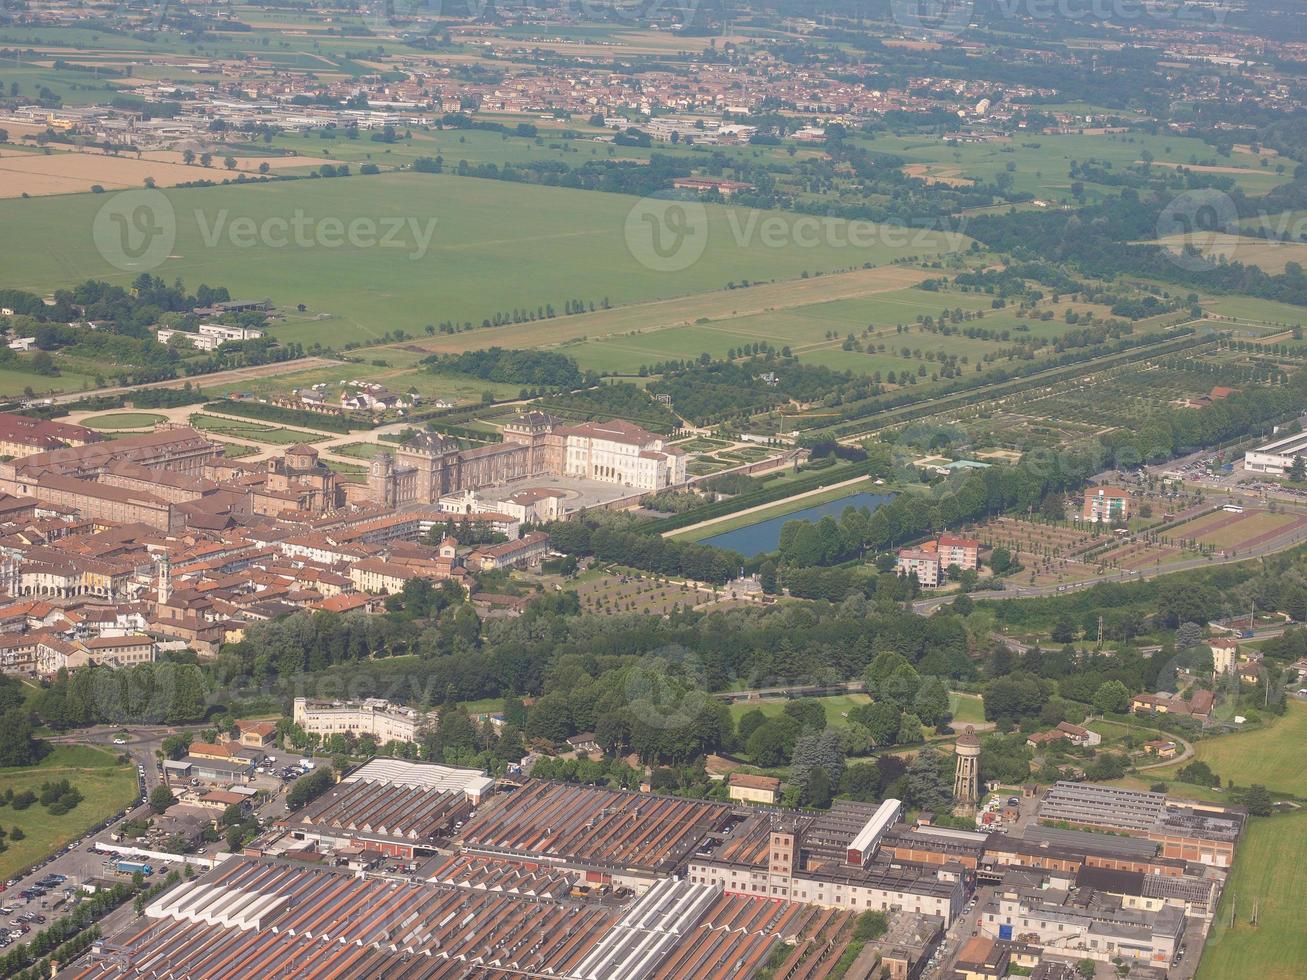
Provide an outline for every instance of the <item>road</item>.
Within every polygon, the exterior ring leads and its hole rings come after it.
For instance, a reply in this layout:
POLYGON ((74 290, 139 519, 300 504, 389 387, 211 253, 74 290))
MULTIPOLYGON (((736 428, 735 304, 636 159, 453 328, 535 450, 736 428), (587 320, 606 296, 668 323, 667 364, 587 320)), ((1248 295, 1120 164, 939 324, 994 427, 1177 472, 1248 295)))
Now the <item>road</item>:
POLYGON ((993 890, 990 886, 979 886, 973 894, 963 912, 946 932, 938 948, 940 953, 935 966, 924 969, 920 975, 920 980, 943 980, 954 976, 953 967, 962 946, 978 932, 978 921, 983 907, 993 890))
MULTIPOLYGON (((126 744, 114 745, 114 739, 124 730, 118 726, 96 726, 71 735, 52 738, 52 742, 67 744, 90 744, 109 748, 128 755, 142 773, 138 801, 127 809, 113 814, 81 838, 47 858, 21 877, 10 881, 0 899, 0 906, 12 908, 12 912, 4 914, 0 926, 7 927, 10 919, 22 912, 30 911, 47 916, 47 925, 66 910, 50 908, 62 895, 62 888, 72 889, 75 894, 82 883, 92 878, 127 880, 114 872, 108 854, 91 851, 94 843, 111 843, 110 832, 127 817, 151 818, 156 815, 144 801, 151 790, 163 781, 156 754, 166 736, 185 730, 166 726, 131 726, 126 744), (25 901, 17 894, 51 872, 64 875, 67 881, 44 898, 25 901)), ((256 786, 265 784, 273 795, 256 813, 264 825, 285 816, 285 784, 271 777, 256 777, 256 786)), ((107 917, 102 926, 104 933, 109 934, 135 916, 129 903, 107 917)), ((224 841, 205 845, 195 856, 213 859, 226 850, 224 841)), ((282 766, 294 763, 300 756, 281 750, 266 753, 282 766)), ((331 760, 317 759, 318 765, 331 765, 331 760)), ((168 866, 153 861, 163 874, 168 866)), ((124 840, 122 844, 132 846, 134 841, 124 840)), ((33 933, 43 927, 34 923, 33 933)), ((152 849, 143 841, 141 847, 152 849)))

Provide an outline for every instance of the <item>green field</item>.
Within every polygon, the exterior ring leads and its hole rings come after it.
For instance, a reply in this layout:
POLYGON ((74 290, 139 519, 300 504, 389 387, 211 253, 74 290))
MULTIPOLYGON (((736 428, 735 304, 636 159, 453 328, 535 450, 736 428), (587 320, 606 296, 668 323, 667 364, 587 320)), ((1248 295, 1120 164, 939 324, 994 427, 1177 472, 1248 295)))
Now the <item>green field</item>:
MULTIPOLYGON (((848 727, 847 711, 856 706, 871 703, 871 698, 864 694, 851 694, 818 698, 826 712, 827 726, 835 728, 848 727)), ((738 724, 739 719, 753 710, 761 710, 766 717, 771 718, 781 715, 788 700, 756 700, 736 702, 729 706, 729 712, 734 723, 738 724)))
MULTIPOLYGON (((399 173, 167 191, 150 200, 156 227, 177 229, 172 246, 149 271, 168 280, 225 285, 235 295, 269 297, 282 308, 305 304, 310 314, 331 313, 330 319, 290 321, 273 329, 281 339, 329 345, 378 337, 399 327, 412 335, 446 320, 479 324, 486 318, 551 304, 559 313, 569 300, 617 305, 724 289, 729 282, 797 279, 803 274, 884 264, 904 255, 930 256, 954 245, 956 240, 933 233, 901 232, 898 239, 857 247, 823 233, 811 247, 788 232, 802 216, 780 213, 768 216, 783 233, 765 238, 756 213, 709 205, 707 226, 694 225, 682 237, 661 239, 666 248, 689 241, 687 256, 702 241, 703 253, 685 269, 652 268, 652 223, 635 216, 628 237, 628 218, 638 201, 633 197, 440 175, 399 173), (277 245, 283 238, 258 231, 268 219, 295 220, 299 215, 313 230, 298 237, 311 245, 277 245), (339 226, 369 221, 379 243, 384 222, 400 222, 390 245, 366 245, 366 237, 342 235, 339 226), (249 240, 234 229, 257 229, 249 240)), ((0 242, 5 285, 44 293, 92 277, 125 285, 145 270, 114 249, 116 240, 101 233, 100 245, 129 268, 115 268, 98 252, 92 229, 97 212, 118 195, 72 195, 0 201, 0 226, 23 226, 29 232, 0 242)), ((476 333, 479 345, 495 343, 493 329, 476 333)))
POLYGON ((153 413, 124 412, 107 414, 85 419, 83 424, 90 428, 112 430, 142 428, 166 421, 166 416, 153 413))
MULTIPOLYGON (((464 375, 431 371, 418 363, 426 353, 393 346, 369 352, 367 363, 344 362, 298 371, 288 367, 286 373, 241 381, 240 392, 257 396, 286 394, 295 388, 307 388, 326 383, 329 398, 345 390, 343 383, 353 380, 381 383, 392 391, 408 392, 411 388, 426 399, 442 398, 459 403, 470 402, 479 403, 483 393, 489 390, 497 400, 513 399, 520 393, 520 386, 486 381, 464 375)), ((210 388, 211 393, 217 398, 225 395, 228 389, 210 388)))
POLYGON ((978 695, 964 694, 956 692, 950 692, 950 710, 953 715, 952 726, 956 729, 961 725, 983 723, 985 720, 983 699, 978 695))
MULTIPOLYGON (((1220 736, 1195 742, 1196 758, 1208 764, 1223 780, 1233 779, 1237 785, 1263 784, 1273 791, 1301 797, 1307 796, 1307 769, 1302 764, 1302 748, 1307 739, 1307 705, 1292 700, 1288 705, 1286 715, 1257 730, 1220 736)), ((1156 775, 1174 778, 1174 769, 1159 769, 1156 775)))
POLYGON ((325 439, 326 435, 251 422, 238 421, 201 414, 191 416, 190 423, 196 428, 220 436, 227 436, 272 445, 291 445, 302 442, 309 443, 325 439))
POLYGON ((1307 974, 1307 929, 1303 929, 1302 912, 1307 903, 1307 811, 1288 815, 1253 819, 1241 843, 1197 972, 1197 980, 1298 980, 1307 974), (1249 923, 1255 899, 1258 904, 1258 925, 1249 923), (1232 928, 1229 923, 1232 908, 1236 919, 1232 928))
POLYGON ((353 443, 334 447, 331 452, 337 455, 347 456, 363 460, 369 460, 378 453, 387 451, 387 446, 376 443, 353 443))
POLYGON ((1288 327, 1307 323, 1307 308, 1243 295, 1220 295, 1202 298, 1202 304, 1204 308, 1218 314, 1235 318, 1242 321, 1288 327))
MULTIPOLYGON (((939 137, 882 135, 859 141, 873 151, 894 154, 911 164, 929 164, 936 173, 992 181, 1001 173, 1010 174, 1015 188, 1041 198, 1072 202, 1070 163, 1095 161, 1110 165, 1113 171, 1125 171, 1150 154, 1154 161, 1152 171, 1162 173, 1165 164, 1191 166, 1214 166, 1235 171, 1228 175, 1247 193, 1262 193, 1292 178, 1290 173, 1276 174, 1276 158, 1234 153, 1223 157, 1210 145, 1194 138, 1133 132, 1122 134, 1030 134, 1006 140, 951 146, 939 137)), ((1087 202, 1118 193, 1119 189, 1085 181, 1087 202)))
POLYGON ((114 754, 105 750, 82 746, 57 746, 37 767, 0 769, 0 785, 18 793, 29 789, 39 794, 41 783, 67 778, 84 796, 83 802, 67 814, 53 817, 38 801, 23 811, 0 805, 0 825, 9 831, 18 826, 26 836, 20 841, 7 840, 8 847, 0 856, 0 879, 10 878, 45 855, 83 834, 91 827, 136 800, 137 785, 133 767, 118 764, 114 754))

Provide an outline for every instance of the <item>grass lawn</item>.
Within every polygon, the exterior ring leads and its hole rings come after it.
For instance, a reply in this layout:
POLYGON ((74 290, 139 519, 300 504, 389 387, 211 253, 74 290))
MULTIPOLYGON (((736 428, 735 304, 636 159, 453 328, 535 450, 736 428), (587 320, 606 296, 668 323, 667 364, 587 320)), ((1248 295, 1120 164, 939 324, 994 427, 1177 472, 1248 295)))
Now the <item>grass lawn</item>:
MULTIPOLYGON (((1307 705, 1292 701, 1288 704, 1286 715, 1255 731, 1218 736, 1195 743, 1196 758, 1208 764, 1223 780, 1233 778, 1238 785, 1263 784, 1273 791, 1307 797, 1307 769, 1302 766, 1302 746, 1307 740, 1307 705)), ((1174 778, 1174 769, 1169 768, 1152 771, 1160 778, 1174 778)))
POLYGON ((378 453, 390 450, 387 446, 375 443, 360 442, 338 446, 331 450, 334 454, 369 460, 378 453))
POLYGON ((1307 811, 1269 818, 1253 818, 1241 844, 1200 964, 1196 980, 1295 980, 1307 975, 1307 931, 1302 924, 1302 910, 1307 904, 1307 875, 1302 874, 1307 862, 1307 811), (1258 926, 1249 924, 1254 899, 1258 901, 1258 926), (1232 907, 1236 918, 1232 928, 1229 924, 1232 907))
POLYGON ((952 726, 956 729, 958 725, 973 724, 985 722, 983 698, 979 695, 950 692, 949 696, 950 704, 950 710, 953 715, 952 726))
POLYGON ((84 424, 88 427, 96 429, 129 429, 142 428, 166 421, 166 416, 153 413, 137 412, 123 412, 97 416, 84 420, 84 424))
POLYGON ((325 434, 318 434, 272 426, 255 422, 244 422, 199 414, 191 416, 190 423, 198 429, 220 435, 273 445, 291 445, 302 442, 310 443, 328 438, 325 434))
POLYGON ((1231 803, 1230 795, 1222 791, 1176 780, 1158 774, 1158 770, 1148 770, 1117 780, 1108 781, 1106 785, 1118 786, 1139 791, 1150 791, 1153 786, 1161 784, 1166 786, 1165 792, 1172 797, 1227 805, 1231 803))
POLYGON ((462 706, 473 719, 479 714, 493 714, 503 711, 503 698, 487 698, 476 701, 463 702, 462 706))
POLYGON ((115 753, 87 746, 57 746, 37 767, 0 769, 0 785, 18 793, 28 789, 39 794, 41 783, 67 778, 85 797, 75 809, 61 816, 51 816, 46 807, 37 802, 23 811, 6 806, 0 807, 0 825, 10 832, 17 826, 26 835, 22 841, 7 841, 9 848, 0 854, 0 880, 12 877, 45 855, 80 836, 101 820, 132 802, 136 797, 136 778, 132 766, 118 766, 115 753))
MULTIPOLYGON (((855 706, 871 703, 871 697, 863 694, 851 694, 819 698, 826 713, 827 725, 834 728, 842 728, 848 726, 847 712, 855 706)), ((768 719, 782 714, 789 699, 756 700, 737 702, 728 707, 733 721, 738 725, 739 719, 754 709, 761 710, 768 719)))

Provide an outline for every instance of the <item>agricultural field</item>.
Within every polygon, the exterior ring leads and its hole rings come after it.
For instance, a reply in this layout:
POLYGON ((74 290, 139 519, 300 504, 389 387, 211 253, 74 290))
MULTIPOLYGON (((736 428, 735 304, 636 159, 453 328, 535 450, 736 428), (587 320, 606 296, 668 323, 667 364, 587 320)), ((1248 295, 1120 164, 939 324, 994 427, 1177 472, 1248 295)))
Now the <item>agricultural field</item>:
MULTIPOLYGON (((1292 178, 1290 173, 1276 173, 1279 163, 1272 153, 1220 156, 1213 147, 1199 139, 1139 133, 1089 132, 1085 134, 1034 134, 1017 138, 1000 138, 981 143, 952 145, 937 137, 881 135, 858 140, 870 150, 900 156, 922 176, 944 176, 951 181, 979 178, 990 183, 1001 174, 1009 174, 1015 188, 1044 199, 1074 204, 1070 163, 1100 162, 1122 172, 1151 156, 1155 171, 1168 166, 1184 166, 1199 171, 1213 168, 1232 177, 1247 193, 1262 193, 1292 178)), ((1119 190, 1085 180, 1085 201, 1092 202, 1119 190)))
POLYGON ((1304 264, 1307 260, 1307 244, 1295 242, 1282 242, 1240 235, 1202 232, 1191 235, 1179 234, 1152 242, 1178 254, 1192 245, 1203 256, 1213 261, 1225 260, 1258 267, 1269 274, 1281 274, 1288 263, 1304 264))
POLYGON ((1275 512, 1254 508, 1247 508, 1241 513, 1231 513, 1219 509, 1170 528, 1166 532, 1166 540, 1188 542, 1198 546, 1214 549, 1220 553, 1244 551, 1299 532, 1307 525, 1307 515, 1283 511, 1275 512))
POLYGON ((1072 426, 1093 426, 1091 432, 1129 424, 1134 428, 1181 403, 1206 393, 1219 381, 1211 375, 1195 368, 1193 358, 1182 360, 1167 359, 1165 364, 1146 361, 1100 373, 1046 390, 1028 391, 1005 400, 1005 410, 1030 418, 1033 425, 1072 426))
POLYGON ((0 149, 0 199, 86 193, 98 188, 105 192, 146 186, 147 179, 162 188, 199 180, 219 182, 232 179, 236 174, 257 175, 261 162, 278 172, 312 169, 314 161, 290 157, 261 160, 249 157, 233 158, 234 167, 226 167, 224 157, 215 158, 207 168, 199 163, 185 164, 179 154, 153 154, 149 157, 114 155, 98 152, 66 152, 49 150, 39 153, 0 149))
MULTIPOLYGON (((328 346, 375 339, 398 328, 416 336, 427 325, 448 321, 474 323, 518 309, 563 308, 571 300, 619 305, 722 290, 731 282, 785 280, 887 263, 908 255, 933 256, 968 242, 931 232, 902 233, 907 244, 882 242, 863 248, 842 247, 838 238, 807 248, 790 234, 781 248, 766 247, 741 209, 708 205, 701 256, 673 272, 660 270, 646 239, 652 234, 638 214, 627 224, 635 202, 625 196, 429 174, 392 174, 160 191, 149 199, 159 226, 175 231, 169 251, 147 270, 168 280, 223 283, 235 294, 268 297, 282 309, 304 304, 310 313, 333 313, 331 320, 287 323, 272 329, 280 340, 328 346), (310 247, 277 246, 286 239, 258 232, 271 220, 289 221, 298 214, 311 221, 310 247), (339 226, 373 228, 373 237, 341 235, 339 226), (380 245, 382 226, 395 232, 385 248, 380 245), (252 223, 256 231, 251 238, 234 232, 252 223)), ((9 286, 44 293, 90 277, 126 285, 144 269, 114 251, 114 240, 101 235, 100 246, 124 268, 115 268, 98 250, 92 231, 97 213, 113 196, 75 195, 0 202, 0 225, 21 224, 31 232, 0 246, 0 263, 9 286)), ((475 347, 506 343, 507 331, 470 331, 475 347)), ((799 216, 777 212, 775 218, 788 230, 799 216)), ((537 346, 536 324, 524 324, 515 329, 530 332, 537 346)), ((561 316, 538 325, 548 328, 571 318, 561 316)))
POLYGON ((1097 566, 1132 571, 1154 570, 1165 563, 1184 557, 1184 553, 1180 548, 1163 545, 1140 538, 1134 538, 1126 541, 1117 546, 1093 554, 1091 559, 1097 566))
POLYGON ((1135 571, 1152 570, 1163 564, 1186 556, 1179 544, 1161 542, 1137 535, 1121 540, 1110 529, 1094 525, 1079 526, 1070 522, 1051 523, 1011 517, 999 517, 977 526, 973 531, 988 547, 1007 547, 1024 568, 1019 577, 1022 583, 1039 586, 1073 584, 1102 574, 1111 569, 1135 571))
POLYGON ((903 275, 920 277, 916 270, 904 268, 873 269, 889 288, 869 288, 861 295, 838 296, 834 279, 873 278, 860 273, 820 279, 808 290, 830 290, 804 303, 802 294, 790 289, 760 310, 761 293, 780 293, 775 287, 756 287, 733 293, 731 307, 714 313, 699 305, 700 317, 636 326, 627 318, 619 324, 614 317, 602 317, 613 330, 607 336, 588 332, 584 338, 563 343, 560 349, 577 360, 581 367, 609 374, 636 374, 640 368, 670 359, 705 353, 717 359, 754 342, 789 348, 803 363, 867 375, 915 372, 924 364, 929 371, 947 355, 973 364, 1022 339, 1055 339, 1069 329, 1063 319, 1067 310, 1106 317, 1108 309, 1090 304, 1046 304, 1058 314, 1051 322, 1017 316, 1015 311, 991 309, 992 296, 901 287, 903 275), (1008 340, 993 340, 935 333, 916 323, 917 317, 937 317, 946 309, 975 315, 975 325, 996 333, 1007 332, 1008 340), (845 349, 846 338, 853 335, 857 348, 845 349))
POLYGON ((1201 302, 1204 309, 1222 317, 1231 318, 1240 331, 1267 332, 1304 325, 1307 321, 1307 312, 1302 307, 1260 298, 1235 294, 1203 295, 1201 302))
POLYGON ((7 840, 8 847, 0 856, 0 879, 8 879, 42 857, 80 836, 97 823, 137 799, 137 780, 133 766, 118 764, 116 755, 106 750, 82 746, 57 746, 36 767, 0 769, 0 785, 17 793, 29 790, 39 794, 42 783, 67 779, 85 798, 65 815, 53 816, 38 802, 21 811, 9 806, 0 806, 0 824, 10 831, 16 827, 24 833, 23 841, 7 840))
MULTIPOLYGON (((754 283, 748 286, 619 307, 539 322, 495 328, 492 335, 476 331, 418 339, 403 346, 436 353, 457 353, 494 343, 504 347, 555 346, 595 370, 613 370, 627 364, 642 363, 633 353, 620 351, 621 343, 636 344, 634 354, 651 361, 690 355, 691 350, 667 345, 662 336, 673 329, 712 328, 716 322, 794 309, 809 313, 812 306, 841 300, 877 297, 911 287, 930 276, 925 271, 902 265, 890 265, 774 283, 754 283), (618 353, 586 354, 591 341, 599 346, 611 340, 618 345, 618 353), (586 363, 586 358, 600 356, 600 362, 586 363), (656 340, 646 341, 647 335, 656 334, 656 340)), ((789 342, 784 330, 770 326, 741 334, 720 350, 753 342, 770 342, 779 348, 789 342)), ((810 329, 799 316, 800 330, 810 329)), ((938 313, 938 300, 928 309, 938 313)), ((919 312, 927 308, 919 299, 919 312)))
POLYGON ((1307 862, 1307 810, 1268 818, 1253 818, 1242 840, 1199 965, 1197 980, 1227 980, 1256 977, 1260 980, 1296 980, 1303 975, 1303 964, 1307 962, 1307 930, 1302 929, 1302 909, 1307 903, 1307 875, 1302 874, 1307 862), (1257 910, 1257 925, 1250 921, 1255 901, 1257 910))
MULTIPOLYGON (((479 403, 487 390, 497 400, 515 399, 521 391, 519 386, 488 381, 448 372, 434 372, 418 363, 427 354, 419 349, 409 349, 410 344, 371 350, 366 362, 347 361, 333 362, 297 371, 293 365, 287 365, 283 372, 242 381, 238 388, 242 394, 263 397, 289 394, 294 389, 308 389, 320 384, 327 386, 324 393, 330 400, 347 390, 349 381, 376 383, 396 392, 414 391, 428 400, 442 398, 459 403, 479 403)), ((224 396, 232 386, 206 387, 216 397, 224 396)))
POLYGON ((26 354, 0 368, 0 398, 16 397, 30 390, 38 394, 57 394, 74 392, 93 387, 96 375, 83 369, 80 362, 56 354, 53 359, 60 372, 56 375, 42 375, 31 368, 32 354, 26 354))

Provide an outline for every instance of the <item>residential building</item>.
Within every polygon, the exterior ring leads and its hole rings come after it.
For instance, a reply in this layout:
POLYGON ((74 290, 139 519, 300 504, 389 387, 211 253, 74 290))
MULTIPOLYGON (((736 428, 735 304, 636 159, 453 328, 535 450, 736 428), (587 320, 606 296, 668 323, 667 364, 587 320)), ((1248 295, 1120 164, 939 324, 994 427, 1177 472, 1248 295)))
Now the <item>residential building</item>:
POLYGON ((728 777, 728 794, 731 799, 770 805, 776 804, 780 795, 781 782, 777 777, 736 772, 728 777))
POLYGON ((1238 645, 1232 641, 1224 640, 1212 641, 1208 644, 1212 654, 1214 675, 1218 676, 1227 675, 1234 672, 1238 659, 1238 645))
POLYGON ((236 723, 239 734, 238 740, 242 746, 259 749, 269 747, 274 744, 276 735, 276 723, 271 721, 238 720, 236 723))
POLYGON ((937 544, 938 559, 941 569, 946 570, 956 565, 962 571, 979 569, 979 541, 950 534, 940 535, 937 544))
POLYGON ((1081 515, 1083 520, 1092 523, 1101 523, 1113 525, 1122 524, 1129 520, 1132 513, 1132 498, 1128 492, 1119 488, 1107 486, 1096 486, 1085 490, 1081 515))
POLYGON ((467 559, 468 567, 475 571, 487 572, 507 568, 538 564, 549 552, 549 535, 543 532, 531 532, 519 539, 495 545, 481 547, 472 552, 467 559))
POLYGON ((921 547, 899 549, 896 570, 899 575, 906 577, 915 574, 919 585, 924 588, 935 588, 940 582, 940 564, 938 552, 931 541, 921 547))

